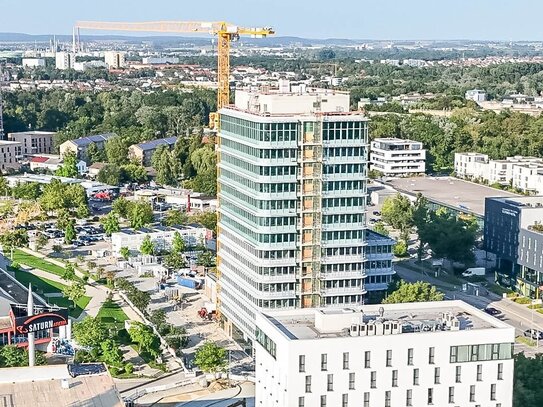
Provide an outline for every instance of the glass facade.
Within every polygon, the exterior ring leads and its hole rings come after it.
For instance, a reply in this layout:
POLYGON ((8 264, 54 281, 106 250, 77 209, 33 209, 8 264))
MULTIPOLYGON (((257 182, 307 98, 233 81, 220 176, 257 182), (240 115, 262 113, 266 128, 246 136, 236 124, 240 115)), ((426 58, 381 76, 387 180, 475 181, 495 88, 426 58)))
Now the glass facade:
MULTIPOLYGON (((365 292, 366 265, 370 264, 365 258, 366 226, 367 120, 360 115, 285 116, 269 118, 226 109, 221 114, 221 131, 219 139, 218 189, 219 207, 218 265, 221 277, 221 310, 226 319, 242 330, 249 339, 255 340, 254 313, 256 309, 293 308, 308 306, 338 306, 362 304, 365 292), (309 278, 304 254, 311 252, 312 270, 309 278), (311 305, 304 301, 304 297, 311 297, 311 305)), ((390 266, 389 259, 378 259, 370 263, 374 268, 390 266)))

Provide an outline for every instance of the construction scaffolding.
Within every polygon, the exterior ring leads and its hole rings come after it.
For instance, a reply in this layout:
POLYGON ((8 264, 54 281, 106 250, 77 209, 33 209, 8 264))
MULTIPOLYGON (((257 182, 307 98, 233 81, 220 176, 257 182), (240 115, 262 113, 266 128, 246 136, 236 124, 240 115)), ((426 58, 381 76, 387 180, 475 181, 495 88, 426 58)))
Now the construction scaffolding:
MULTIPOLYGON (((317 307, 321 306, 321 261, 322 249, 321 245, 322 237, 322 189, 323 159, 322 114, 317 113, 315 122, 303 122, 299 155, 300 159, 300 253, 300 273, 299 288, 300 306, 304 308, 317 307)), ((317 101, 316 105, 321 103, 317 101)))

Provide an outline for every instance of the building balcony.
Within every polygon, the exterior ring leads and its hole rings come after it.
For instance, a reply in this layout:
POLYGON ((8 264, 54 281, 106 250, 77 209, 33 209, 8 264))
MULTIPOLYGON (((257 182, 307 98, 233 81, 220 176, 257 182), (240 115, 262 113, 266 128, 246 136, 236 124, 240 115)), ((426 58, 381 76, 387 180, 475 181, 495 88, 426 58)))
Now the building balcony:
POLYGON ((367 189, 352 189, 350 190, 341 190, 323 191, 322 194, 323 197, 336 197, 355 196, 362 196, 366 194, 367 193, 367 189))
POLYGON ((367 276, 366 275, 365 271, 344 271, 340 272, 325 272, 321 273, 321 279, 326 280, 352 279, 364 278, 367 276))
POLYGON ((339 255, 337 256, 322 256, 321 259, 321 263, 324 264, 329 264, 350 263, 360 263, 365 261, 367 259, 362 255, 339 255))
POLYGON ((391 253, 366 253, 365 259, 372 261, 373 260, 392 260, 393 258, 393 254, 391 253))
POLYGON ((362 295, 366 293, 367 292, 365 288, 361 286, 359 287, 347 287, 322 288, 321 291, 321 295, 326 296, 350 295, 362 295))
POLYGON ((283 275, 257 275, 256 280, 263 283, 269 283, 290 282, 295 282, 296 278, 295 274, 285 274, 283 275))
POLYGON ((349 223, 343 223, 337 222, 339 223, 327 224, 322 223, 322 230, 325 231, 330 231, 339 230, 339 231, 347 229, 361 229, 366 228, 365 224, 363 222, 349 223))
POLYGON ((290 298, 295 297, 296 293, 295 290, 290 290, 288 291, 274 291, 276 292, 268 291, 258 291, 259 296, 260 295, 261 299, 273 299, 290 298))
POLYGON ((364 286, 367 291, 382 291, 387 289, 388 288, 388 284, 386 283, 365 283, 365 286, 364 286))

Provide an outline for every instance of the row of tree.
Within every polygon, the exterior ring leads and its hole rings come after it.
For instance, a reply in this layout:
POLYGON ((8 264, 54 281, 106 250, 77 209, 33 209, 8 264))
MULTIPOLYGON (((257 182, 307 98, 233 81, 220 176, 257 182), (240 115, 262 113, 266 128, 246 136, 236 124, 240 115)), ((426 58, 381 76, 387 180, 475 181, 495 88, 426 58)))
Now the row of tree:
POLYGON ((418 256, 420 262, 424 248, 427 244, 436 258, 446 258, 454 262, 469 263, 473 261, 474 257, 472 250, 474 246, 478 231, 477 221, 472 217, 458 217, 442 207, 436 211, 429 209, 428 201, 419 193, 416 200, 413 204, 405 195, 398 194, 393 197, 389 197, 383 204, 381 212, 383 221, 400 231, 401 238, 405 246, 411 232, 415 227, 418 234, 419 241, 418 256))

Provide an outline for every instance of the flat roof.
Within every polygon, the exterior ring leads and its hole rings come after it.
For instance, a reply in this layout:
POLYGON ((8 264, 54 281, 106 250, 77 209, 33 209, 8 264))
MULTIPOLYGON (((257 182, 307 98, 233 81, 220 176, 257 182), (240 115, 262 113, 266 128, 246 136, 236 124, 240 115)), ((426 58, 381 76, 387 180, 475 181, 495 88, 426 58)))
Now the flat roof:
POLYGON ((46 366, 12 368, 0 369, 0 405, 9 407, 24 406, 70 406, 101 407, 108 406, 115 407, 124 405, 111 377, 107 372, 102 374, 72 377, 68 373, 67 365, 52 365, 46 366), (61 387, 63 382, 68 383, 68 388, 61 387))
POLYGON ((502 329, 511 328, 509 325, 459 300, 451 301, 395 304, 380 304, 343 308, 303 309, 279 311, 272 311, 262 315, 290 340, 349 337, 352 324, 366 324, 366 326, 388 322, 401 324, 401 332, 396 335, 413 334, 421 332, 435 332, 452 331, 445 322, 447 317, 454 317, 459 323, 459 331, 483 329, 502 329))
POLYGON ((410 178, 405 178, 391 179, 385 183, 399 192, 405 193, 414 196, 421 192, 429 201, 447 206, 460 211, 483 217, 485 212, 485 199, 489 197, 502 197, 509 198, 513 197, 518 198, 520 195, 505 191, 451 177, 414 177, 410 178))
POLYGON ((390 144, 404 144, 408 143, 413 144, 422 144, 422 142, 407 139, 403 139, 391 137, 387 137, 383 138, 378 138, 371 140, 374 142, 380 142, 390 144))

